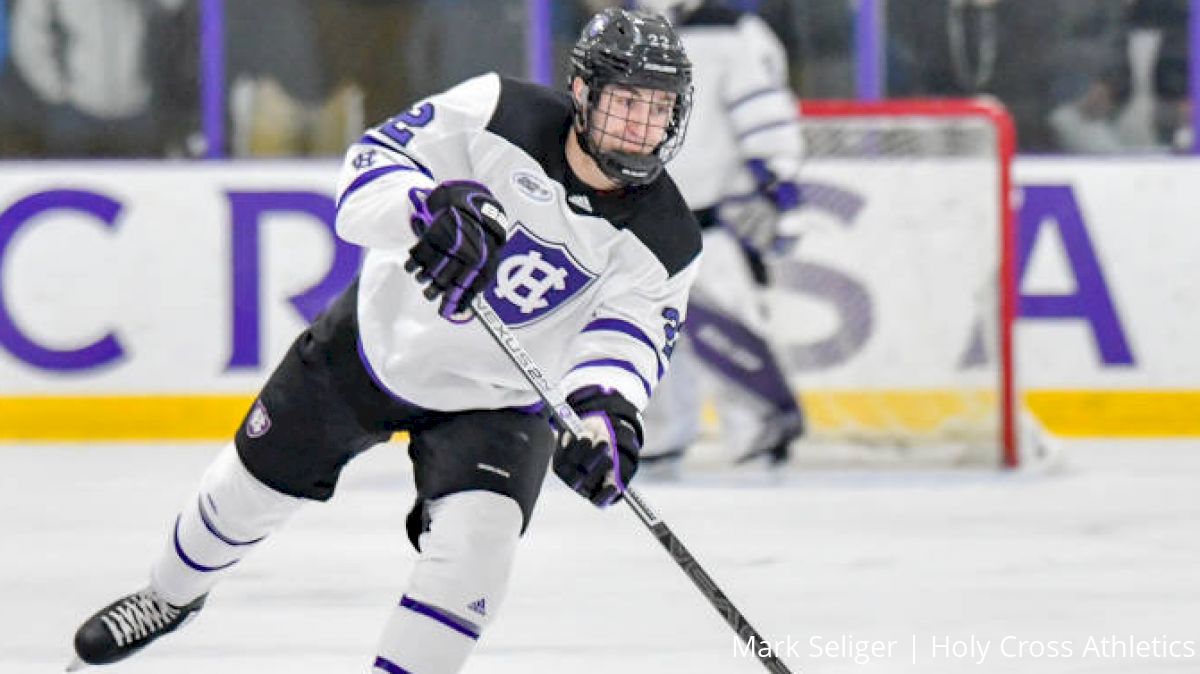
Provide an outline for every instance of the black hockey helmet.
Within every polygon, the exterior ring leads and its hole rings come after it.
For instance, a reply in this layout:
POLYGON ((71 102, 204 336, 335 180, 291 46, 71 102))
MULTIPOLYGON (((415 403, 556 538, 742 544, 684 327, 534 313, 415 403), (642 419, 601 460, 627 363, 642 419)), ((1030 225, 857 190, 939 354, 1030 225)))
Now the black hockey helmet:
POLYGON ((597 13, 585 27, 572 50, 571 61, 572 66, 571 81, 579 77, 587 87, 587 100, 580 102, 573 94, 575 127, 583 148, 597 163, 606 176, 621 184, 638 185, 652 182, 661 172, 664 164, 677 154, 683 141, 692 104, 692 66, 678 37, 668 21, 658 14, 613 8, 597 13), (645 153, 602 150, 594 132, 595 116, 605 86, 615 85, 664 91, 675 95, 672 111, 662 141, 645 153))

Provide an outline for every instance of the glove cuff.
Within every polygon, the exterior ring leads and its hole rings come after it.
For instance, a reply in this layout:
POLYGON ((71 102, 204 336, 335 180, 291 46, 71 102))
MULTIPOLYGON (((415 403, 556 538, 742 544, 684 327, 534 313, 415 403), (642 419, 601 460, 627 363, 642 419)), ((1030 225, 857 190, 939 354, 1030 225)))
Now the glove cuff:
POLYGON ((608 416, 613 435, 617 438, 620 449, 637 453, 645 440, 639 410, 631 403, 618 393, 596 385, 592 385, 576 390, 567 397, 567 401, 576 412, 582 417, 595 413, 602 413, 608 416))

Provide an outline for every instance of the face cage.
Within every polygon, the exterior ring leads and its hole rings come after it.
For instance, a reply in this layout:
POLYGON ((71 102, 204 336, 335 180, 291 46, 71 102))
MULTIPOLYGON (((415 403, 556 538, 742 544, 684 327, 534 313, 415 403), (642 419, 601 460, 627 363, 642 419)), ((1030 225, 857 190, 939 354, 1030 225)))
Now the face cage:
MULTIPOLYGON (((691 109, 692 90, 690 85, 684 93, 651 87, 643 87, 658 92, 676 94, 676 99, 666 127, 645 125, 647 127, 643 136, 647 141, 653 141, 655 132, 663 132, 663 139, 653 148, 647 143, 637 144, 636 139, 623 138, 604 132, 606 117, 625 119, 619 111, 602 109, 600 104, 604 88, 611 82, 597 86, 590 84, 586 107, 576 115, 577 129, 583 141, 583 148, 594 160, 607 177, 621 185, 643 185, 652 182, 663 171, 663 165, 678 154, 684 138, 691 109), (611 139, 608 144, 623 149, 603 149, 605 138, 611 139), (628 147, 628 152, 622 146, 628 147)), ((610 97, 610 105, 615 97, 610 97)))

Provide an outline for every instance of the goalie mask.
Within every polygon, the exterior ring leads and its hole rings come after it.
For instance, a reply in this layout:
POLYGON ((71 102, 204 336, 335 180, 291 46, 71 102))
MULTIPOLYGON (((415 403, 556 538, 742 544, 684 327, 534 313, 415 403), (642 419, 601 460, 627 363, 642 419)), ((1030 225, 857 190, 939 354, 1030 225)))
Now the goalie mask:
POLYGON ((676 34, 665 18, 654 14, 616 9, 608 9, 594 16, 582 32, 572 51, 572 83, 578 77, 585 87, 581 98, 572 90, 574 109, 574 126, 584 151, 595 160, 603 173, 615 182, 626 185, 642 185, 653 181, 661 172, 664 164, 678 153, 683 140, 692 103, 691 64, 676 34))

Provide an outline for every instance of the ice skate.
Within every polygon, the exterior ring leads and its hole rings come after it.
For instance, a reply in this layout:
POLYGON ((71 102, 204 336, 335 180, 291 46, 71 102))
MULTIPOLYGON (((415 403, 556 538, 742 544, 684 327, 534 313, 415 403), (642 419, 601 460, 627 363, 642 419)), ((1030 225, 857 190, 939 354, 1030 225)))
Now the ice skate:
POLYGON ((74 646, 77 657, 66 670, 75 671, 87 665, 109 664, 126 658, 162 636, 174 631, 199 611, 203 607, 207 594, 183 606, 172 606, 151 588, 147 588, 121 598, 99 611, 84 622, 76 632, 74 646))

